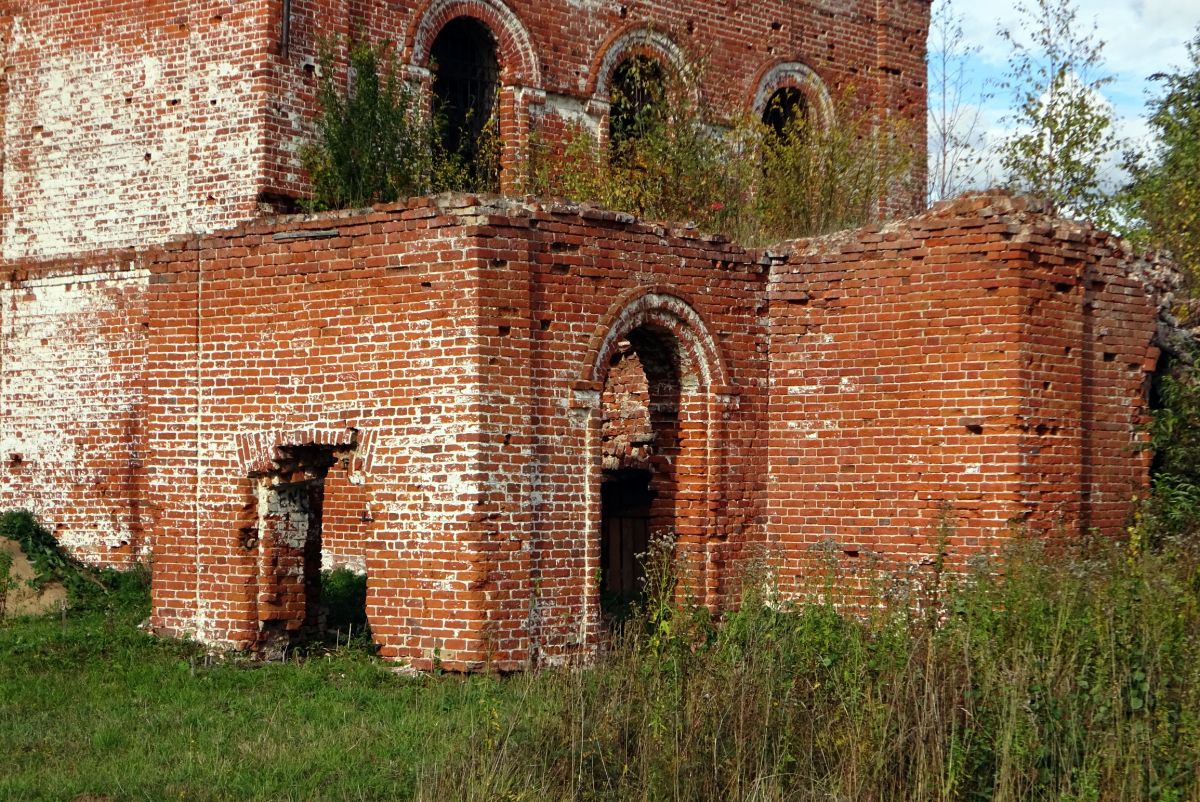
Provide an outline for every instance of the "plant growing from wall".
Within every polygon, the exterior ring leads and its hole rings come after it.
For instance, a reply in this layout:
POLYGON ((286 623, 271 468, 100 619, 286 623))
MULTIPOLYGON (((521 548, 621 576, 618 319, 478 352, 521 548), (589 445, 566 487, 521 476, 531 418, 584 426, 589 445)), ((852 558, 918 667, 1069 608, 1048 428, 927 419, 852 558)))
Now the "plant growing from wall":
POLYGON ((348 69, 342 74, 335 62, 333 45, 323 46, 321 56, 322 73, 317 96, 320 111, 315 139, 300 150, 300 160, 312 179, 313 195, 306 205, 312 211, 361 207, 449 189, 485 191, 494 188, 499 172, 487 165, 498 164, 498 141, 493 124, 487 127, 469 162, 462 154, 445 151, 443 132, 444 117, 423 107, 419 92, 400 77, 394 54, 383 46, 373 46, 358 40, 348 44, 348 69), (346 76, 345 90, 339 79, 346 76))
POLYGON ((817 122, 798 115, 779 130, 748 116, 721 127, 711 123, 717 116, 698 93, 694 76, 668 79, 659 96, 623 123, 620 137, 605 151, 592 132, 580 126, 560 149, 537 141, 532 149, 529 190, 534 194, 591 202, 653 219, 690 222, 705 230, 723 232, 748 245, 766 244, 790 238, 821 234, 874 221, 880 216, 881 202, 898 190, 909 175, 912 153, 900 122, 879 126, 857 113, 849 93, 835 104, 833 120, 817 122))

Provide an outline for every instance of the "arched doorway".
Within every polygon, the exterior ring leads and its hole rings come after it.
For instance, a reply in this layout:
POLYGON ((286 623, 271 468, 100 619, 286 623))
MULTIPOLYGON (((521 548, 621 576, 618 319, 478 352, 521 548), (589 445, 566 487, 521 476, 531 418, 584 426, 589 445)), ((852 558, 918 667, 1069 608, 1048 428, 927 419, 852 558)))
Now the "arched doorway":
POLYGON ((676 482, 675 471, 679 448, 680 374, 678 341, 669 332, 648 324, 633 329, 615 345, 601 395, 600 413, 602 459, 600 561, 602 611, 618 616, 642 595, 644 588, 644 559, 653 538, 674 538, 676 482))
POLYGON ((587 479, 589 545, 581 584, 584 620, 599 636, 601 622, 642 593, 641 564, 636 560, 658 536, 670 544, 677 592, 711 607, 718 602, 720 574, 713 567, 720 549, 724 451, 721 444, 725 417, 736 401, 717 342, 693 306, 668 285, 653 285, 630 290, 614 303, 594 334, 572 406, 587 411, 590 472, 587 479))

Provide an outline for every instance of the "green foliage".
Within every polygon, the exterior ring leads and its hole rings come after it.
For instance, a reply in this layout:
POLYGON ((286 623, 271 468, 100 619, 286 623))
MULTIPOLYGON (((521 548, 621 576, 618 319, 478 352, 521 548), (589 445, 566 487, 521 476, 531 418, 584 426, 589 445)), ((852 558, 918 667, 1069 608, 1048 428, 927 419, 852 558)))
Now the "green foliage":
POLYGON ((469 155, 447 152, 443 143, 444 117, 421 109, 419 92, 400 77, 394 54, 384 46, 372 46, 358 40, 348 43, 349 87, 344 92, 339 83, 340 72, 333 45, 323 46, 320 60, 322 72, 318 93, 319 114, 316 140, 301 150, 300 160, 312 179, 313 195, 306 205, 313 211, 361 207, 449 189, 480 191, 494 190, 498 185, 499 153, 495 125, 491 124, 469 155))
POLYGON ((690 222, 704 230, 723 232, 744 243, 756 245, 854 227, 878 219, 882 200, 900 193, 909 174, 912 153, 902 124, 874 126, 858 113, 850 95, 837 102, 832 120, 819 122, 798 116, 787 124, 781 135, 759 120, 744 118, 724 129, 713 126, 714 113, 699 98, 693 77, 638 89, 636 70, 631 85, 643 104, 635 106, 618 95, 613 106, 623 110, 608 152, 601 148, 590 131, 579 127, 561 150, 534 142, 529 190, 534 194, 588 201, 651 219, 690 222))
POLYGON ((788 124, 780 135, 757 124, 748 137, 761 153, 761 173, 755 174, 752 164, 743 164, 739 175, 754 177, 749 187, 742 190, 754 199, 741 215, 747 241, 776 241, 786 238, 815 235, 856 227, 878 219, 881 201, 896 193, 908 176, 912 152, 904 145, 905 131, 899 123, 891 129, 876 130, 856 112, 852 97, 847 97, 835 106, 834 120, 827 125, 799 116, 788 124))
MULTIPOLYGON (((367 576, 344 567, 321 572, 321 596, 319 604, 324 613, 324 620, 321 647, 327 649, 331 647, 339 653, 357 652, 365 655, 374 653, 375 649, 366 615, 367 576)), ((321 648, 315 649, 310 648, 309 652, 320 653, 321 648)))
POLYGON ((1186 800, 1200 794, 1200 552, 1186 543, 1141 551, 1099 540, 1049 554, 1037 543, 1021 543, 992 570, 975 571, 943 592, 939 617, 912 616, 908 603, 876 599, 870 617, 847 615, 829 604, 786 604, 771 587, 769 570, 746 576, 744 604, 718 624, 677 597, 669 577, 651 579, 663 590, 589 670, 547 670, 510 676, 402 678, 360 652, 337 652, 285 664, 214 660, 196 645, 154 638, 136 629, 146 607, 145 589, 95 608, 0 627, 0 750, 8 758, 0 775, 0 798, 37 800, 142 796, 155 799, 220 800, 452 799, 457 800, 948 800, 1186 800))
MULTIPOLYGON (((503 723, 482 750, 479 735, 423 776, 417 799, 758 800, 858 799, 903 800, 1169 800, 1194 798, 1200 790, 1195 758, 1200 748, 1200 556, 1193 550, 1134 553, 1107 541, 1051 556, 1034 543, 1024 544, 1005 559, 1002 574, 982 570, 947 590, 940 617, 913 620, 907 608, 882 606, 866 620, 842 614, 830 605, 780 605, 751 581, 746 602, 719 626, 627 627, 595 670, 513 678, 510 693, 532 701, 519 719, 503 723)), ((692 619, 685 607, 676 606, 671 621, 692 619)), ((664 621, 663 611, 653 608, 652 620, 664 621)))
POLYGON ((1184 71, 1154 75, 1163 87, 1163 93, 1150 101, 1150 126, 1157 140, 1153 154, 1132 153, 1126 157, 1126 166, 1132 179, 1124 194, 1129 203, 1131 214, 1140 225, 1132 232, 1132 237, 1138 245, 1166 247, 1194 283, 1200 275, 1200 31, 1187 46, 1191 65, 1184 71))
POLYGON ((1154 538, 1176 538, 1194 535, 1200 530, 1200 378, 1195 367, 1160 374, 1155 380, 1155 389, 1159 408, 1154 411, 1149 430, 1149 447, 1153 453, 1152 478, 1152 491, 1141 513, 1135 532, 1154 538))
MULTIPOLYGON (((28 510, 18 510, 0 514, 0 537, 17 542, 30 563, 35 576, 29 581, 35 589, 41 589, 51 582, 61 583, 66 590, 70 606, 74 609, 100 609, 132 599, 140 599, 150 580, 148 568, 140 565, 124 572, 109 568, 97 570, 84 565, 62 551, 56 539, 28 510)), ((8 575, 8 583, 15 581, 8 575)), ((0 571, 0 576, 5 576, 7 572, 0 571)))
MULTIPOLYGON (((883 200, 905 191, 913 150, 902 125, 879 125, 859 113, 848 95, 821 125, 798 116, 781 135, 758 120, 742 119, 725 129, 712 123, 716 116, 699 98, 695 75, 665 76, 657 62, 637 57, 622 64, 613 91, 609 147, 602 149, 591 132, 579 127, 561 148, 534 141, 526 189, 536 194, 573 198, 654 219, 690 222, 704 229, 727 233, 753 245, 856 226, 877 219, 883 200)), ((318 98, 321 110, 316 141, 302 150, 301 159, 313 180, 312 210, 354 207, 442 190, 497 191, 501 145, 496 118, 487 121, 478 139, 459 137, 462 152, 446 151, 445 114, 423 114, 417 93, 398 77, 394 57, 382 48, 353 41, 349 46, 350 90, 340 90, 332 47, 324 48, 318 98)))
POLYGON ((1113 128, 1113 111, 1099 93, 1113 78, 1103 73, 1103 42, 1096 37, 1095 26, 1081 29, 1074 0, 1032 0, 1032 4, 1018 3, 1024 35, 1003 27, 999 32, 1011 50, 1006 76, 1000 87, 1011 94, 1013 111, 1006 120, 1015 130, 1000 148, 1000 160, 1012 188, 1045 197, 1061 212, 1092 220, 1104 227, 1113 227, 1110 193, 1101 183, 1101 169, 1106 158, 1119 147, 1113 128))
POLYGON ((24 510, 15 510, 0 515, 0 538, 4 538, 17 542, 28 559, 34 571, 33 583, 39 588, 52 581, 64 581, 74 568, 73 561, 60 550, 57 541, 49 531, 39 523, 31 512, 24 510))
POLYGON ((0 552, 0 621, 4 618, 7 609, 8 597, 9 593, 16 585, 17 581, 12 574, 13 562, 12 556, 7 552, 0 552))

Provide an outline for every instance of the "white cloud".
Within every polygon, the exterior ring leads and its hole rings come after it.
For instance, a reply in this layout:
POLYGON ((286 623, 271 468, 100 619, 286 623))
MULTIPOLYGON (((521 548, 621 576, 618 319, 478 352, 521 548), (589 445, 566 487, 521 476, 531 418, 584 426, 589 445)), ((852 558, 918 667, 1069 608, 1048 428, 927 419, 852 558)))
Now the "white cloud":
MULTIPOLYGON (((1186 43, 1195 37, 1200 21, 1200 4, 1193 0, 1077 0, 1078 20, 1082 32, 1088 31, 1095 22, 1097 35, 1104 43, 1104 71, 1115 79, 1103 89, 1104 98, 1115 108, 1117 134, 1136 146, 1144 145, 1150 135, 1145 118, 1146 100, 1159 90, 1149 78, 1152 74, 1185 67, 1188 63, 1186 43)), ((965 42, 979 47, 978 57, 972 60, 976 89, 986 80, 994 81, 1001 77, 1011 50, 996 32, 1000 26, 1019 32, 1021 19, 1015 4, 988 4, 958 0, 935 0, 950 3, 955 13, 962 16, 965 42)), ((986 139, 994 145, 1004 138, 1008 128, 1003 120, 1011 99, 998 94, 983 103, 982 128, 986 139)), ((1106 170, 1108 182, 1116 184, 1122 181, 1119 154, 1114 156, 1106 170)))

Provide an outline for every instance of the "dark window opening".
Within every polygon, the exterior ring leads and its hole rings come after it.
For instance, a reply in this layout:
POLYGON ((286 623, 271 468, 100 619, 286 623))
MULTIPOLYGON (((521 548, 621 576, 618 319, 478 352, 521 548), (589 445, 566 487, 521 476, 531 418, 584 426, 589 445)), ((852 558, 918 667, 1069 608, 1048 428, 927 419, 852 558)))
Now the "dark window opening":
POLYGON ((666 118, 666 100, 665 77, 661 63, 647 56, 634 56, 620 63, 613 72, 610 95, 609 132, 610 151, 616 156, 620 157, 629 144, 651 133, 664 123, 666 118))
POLYGON ((499 136, 497 114, 499 83, 499 65, 495 38, 485 25, 470 17, 459 17, 446 24, 433 43, 430 55, 434 75, 432 87, 434 110, 442 125, 441 144, 446 158, 462 177, 460 189, 472 191, 495 191, 499 185, 499 136))
POLYGON ((808 103, 802 92, 794 87, 783 87, 773 93, 764 110, 762 119, 764 124, 773 131, 780 140, 785 139, 808 121, 808 103))

